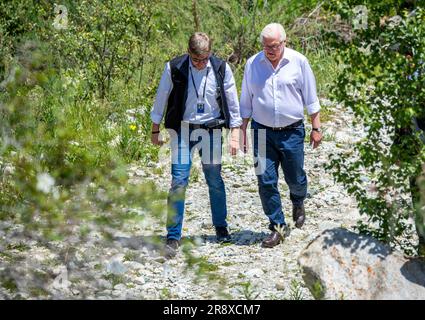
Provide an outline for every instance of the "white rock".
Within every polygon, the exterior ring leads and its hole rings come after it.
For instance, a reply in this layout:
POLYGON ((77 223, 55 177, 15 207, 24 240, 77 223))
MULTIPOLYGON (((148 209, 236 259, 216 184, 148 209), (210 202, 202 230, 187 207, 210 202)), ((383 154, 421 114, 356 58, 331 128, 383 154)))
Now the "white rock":
POLYGON ((138 262, 134 261, 125 261, 123 264, 127 267, 131 269, 136 270, 144 269, 145 267, 144 265, 138 262))
POLYGON ((254 268, 256 269, 252 269, 246 272, 245 273, 246 276, 250 278, 257 277, 257 278, 261 277, 264 273, 264 271, 263 270, 259 268, 254 268))
POLYGON ((114 286, 114 291, 125 291, 127 290, 127 286, 126 285, 121 283, 122 284, 118 284, 114 286))
POLYGON ((283 281, 279 281, 277 282, 276 282, 275 286, 278 291, 284 291, 286 288, 286 286, 284 282, 283 281))
POLYGON ((125 293, 119 290, 113 290, 112 292, 112 296, 121 300, 125 300, 126 298, 126 297, 125 293))
POLYGON ((98 286, 103 289, 103 288, 106 289, 112 289, 113 287, 112 283, 111 282, 104 279, 98 279, 97 282, 98 286))
POLYGON ((127 268, 124 264, 119 261, 115 260, 113 261, 108 263, 106 267, 106 271, 113 274, 120 275, 126 273, 128 269, 127 268))
POLYGON ((147 175, 147 173, 143 170, 139 168, 139 170, 138 168, 135 172, 135 175, 142 177, 146 177, 147 175))
POLYGON ((425 262, 419 259, 405 259, 401 253, 391 252, 391 248, 370 237, 361 235, 339 228, 325 231, 304 250, 299 258, 299 264, 303 268, 305 283, 317 298, 333 299, 378 300, 406 299, 411 300, 423 300, 425 296, 425 262))
POLYGON ((338 228, 339 226, 339 224, 331 221, 325 221, 321 223, 319 223, 319 228, 321 232, 326 231, 324 230, 338 228))
POLYGON ((133 282, 139 285, 142 285, 146 283, 144 276, 139 276, 137 277, 132 279, 132 281, 135 281, 133 282))

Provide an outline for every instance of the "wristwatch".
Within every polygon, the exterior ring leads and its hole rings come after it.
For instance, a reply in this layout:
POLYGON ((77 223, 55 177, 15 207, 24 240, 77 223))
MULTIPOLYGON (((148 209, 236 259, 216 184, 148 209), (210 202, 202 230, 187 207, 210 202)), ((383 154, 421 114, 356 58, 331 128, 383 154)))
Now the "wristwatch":
POLYGON ((322 132, 321 128, 312 128, 312 131, 322 132))

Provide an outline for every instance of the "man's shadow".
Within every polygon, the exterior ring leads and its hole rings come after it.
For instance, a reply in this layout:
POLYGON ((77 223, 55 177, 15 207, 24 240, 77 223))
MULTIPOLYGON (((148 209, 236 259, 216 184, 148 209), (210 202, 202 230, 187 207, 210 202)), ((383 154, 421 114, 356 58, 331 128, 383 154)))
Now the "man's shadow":
POLYGON ((164 246, 165 240, 165 236, 145 236, 141 236, 123 237, 114 237, 114 242, 120 245, 120 246, 134 250, 140 250, 146 248, 148 252, 153 253, 151 252, 160 251, 164 246))
MULTIPOLYGON (((134 250, 139 250, 146 248, 149 253, 155 253, 160 252, 163 250, 166 239, 164 236, 142 236, 122 237, 115 237, 114 242, 120 246, 134 250)), ((249 230, 240 230, 235 232, 231 232, 232 239, 227 245, 249 246, 261 243, 267 236, 267 234, 263 232, 260 233, 249 230)), ((208 234, 196 235, 189 235, 191 236, 182 237, 181 242, 183 244, 189 242, 193 243, 195 246, 207 243, 218 243, 215 234, 208 234)))
MULTIPOLYGON (((267 236, 267 234, 263 232, 260 233, 249 230, 238 230, 240 231, 230 232, 231 237, 231 241, 225 245, 229 245, 248 246, 258 244, 262 242, 267 236)), ((199 237, 201 238, 203 243, 218 243, 217 239, 215 234, 204 234, 199 237)))

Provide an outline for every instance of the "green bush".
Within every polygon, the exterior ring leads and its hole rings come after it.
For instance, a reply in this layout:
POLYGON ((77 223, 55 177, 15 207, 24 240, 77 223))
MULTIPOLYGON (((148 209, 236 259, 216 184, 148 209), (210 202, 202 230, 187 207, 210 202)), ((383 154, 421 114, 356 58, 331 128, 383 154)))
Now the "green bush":
MULTIPOLYGON (((418 176, 425 161, 425 146, 420 142, 418 134, 399 136, 397 133, 401 128, 412 127, 412 117, 422 114, 425 101, 425 91, 423 85, 423 63, 425 59, 425 18, 423 9, 418 8, 414 16, 407 11, 399 12, 401 18, 398 23, 392 22, 388 16, 384 18, 385 14, 398 9, 397 4, 389 6, 388 2, 382 1, 369 5, 368 28, 356 30, 352 38, 338 43, 337 53, 343 69, 338 76, 332 92, 335 99, 354 112, 356 123, 363 125, 366 136, 349 150, 334 154, 328 168, 333 171, 335 179, 346 187, 349 194, 355 196, 361 213, 367 216, 369 223, 359 223, 360 230, 372 234, 379 239, 392 244, 400 244, 401 240, 410 238, 408 218, 412 213, 410 194, 409 178, 418 176), (408 59, 403 53, 410 50, 414 53, 412 59, 408 59), (419 77, 411 76, 419 71, 419 77), (395 139, 400 139, 400 143, 393 143, 395 139)), ((349 18, 350 8, 347 4, 340 12, 349 18)), ((409 244, 401 244, 405 249, 409 249, 409 244)))

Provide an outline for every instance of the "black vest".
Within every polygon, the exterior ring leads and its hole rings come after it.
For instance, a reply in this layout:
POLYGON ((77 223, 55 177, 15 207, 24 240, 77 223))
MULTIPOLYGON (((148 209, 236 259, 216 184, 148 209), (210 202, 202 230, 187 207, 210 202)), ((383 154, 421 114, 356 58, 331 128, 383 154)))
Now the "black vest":
MULTIPOLYGON (((189 55, 185 53, 185 55, 177 57, 170 61, 171 76, 173 84, 173 88, 169 96, 167 108, 165 116, 165 127, 179 131, 185 110, 188 91, 189 69, 189 55)), ((216 78, 217 88, 217 102, 221 112, 221 118, 226 120, 225 126, 229 129, 230 115, 224 88, 224 79, 226 66, 226 62, 212 55, 210 61, 216 78)))

